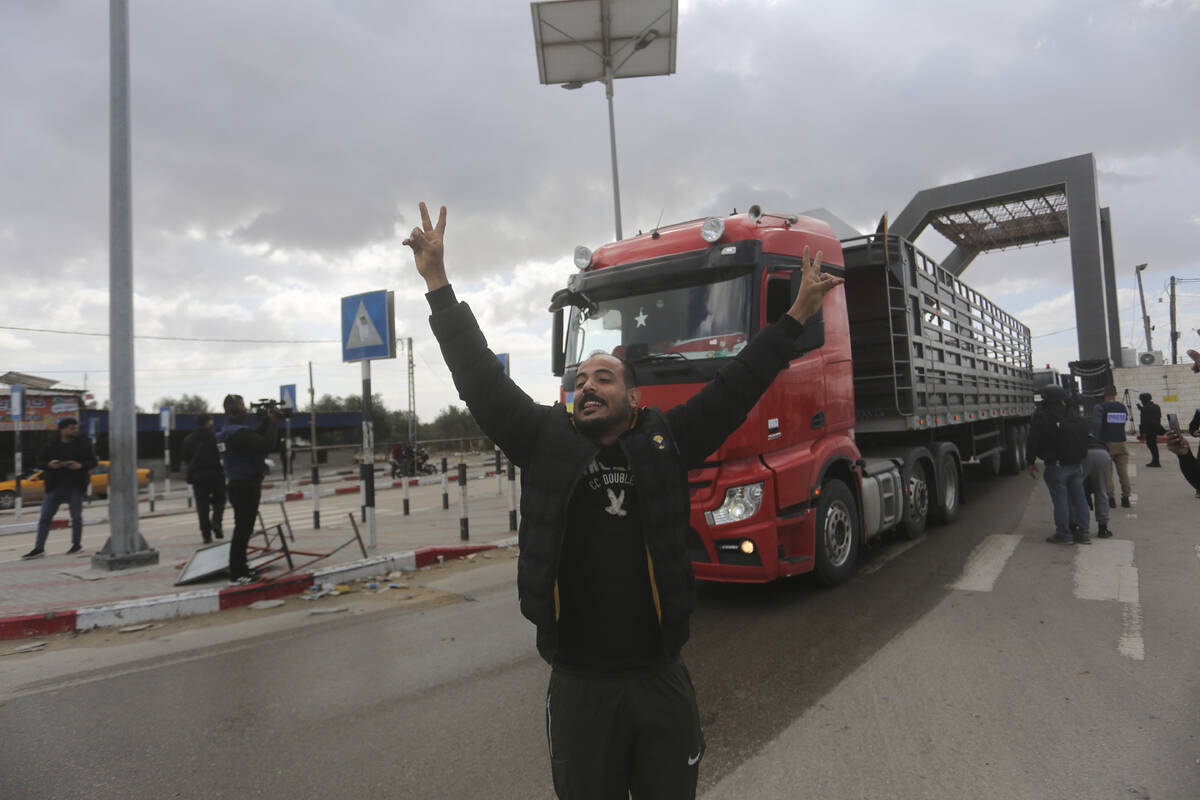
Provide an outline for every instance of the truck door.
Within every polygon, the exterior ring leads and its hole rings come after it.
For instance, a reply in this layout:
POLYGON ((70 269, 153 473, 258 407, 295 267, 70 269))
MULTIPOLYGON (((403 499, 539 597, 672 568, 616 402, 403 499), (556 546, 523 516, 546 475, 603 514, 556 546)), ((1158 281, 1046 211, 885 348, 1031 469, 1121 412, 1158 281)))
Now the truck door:
MULTIPOLYGON (((824 342, 824 320, 820 314, 807 324, 805 333, 797 343, 796 357, 787 369, 781 372, 760 402, 764 460, 776 473, 776 495, 779 508, 786 509, 809 500, 812 481, 811 443, 825 436, 826 425, 825 392, 821 347, 824 342)), ((770 324, 779 319, 790 307, 795 295, 792 286, 791 271, 768 270, 765 276, 762 324, 770 324)))

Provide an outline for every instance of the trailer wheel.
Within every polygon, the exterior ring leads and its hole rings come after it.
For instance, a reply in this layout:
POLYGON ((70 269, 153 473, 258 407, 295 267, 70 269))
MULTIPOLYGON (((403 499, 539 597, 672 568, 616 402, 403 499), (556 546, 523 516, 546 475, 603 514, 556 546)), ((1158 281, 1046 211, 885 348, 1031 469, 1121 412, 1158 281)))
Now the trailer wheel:
POLYGON ((938 473, 941 479, 938 494, 938 501, 931 511, 932 518, 939 524, 949 524, 957 518, 961 497, 960 489, 961 483, 961 477, 958 460, 952 452, 946 451, 940 456, 938 473))
POLYGON ((857 516, 857 506, 850 490, 842 481, 834 479, 822 485, 815 523, 815 570, 821 582, 827 586, 834 586, 846 580, 855 569, 859 548, 859 522, 857 516))
POLYGON ((1024 467, 1025 454, 1024 447, 1024 440, 1018 425, 1009 425, 1005 427, 1004 436, 1005 447, 1003 455, 1003 472, 1012 475, 1019 473, 1024 467))
POLYGON ((904 510, 901 521, 896 530, 905 538, 911 540, 919 539, 924 533, 930 508, 930 500, 929 479, 922 461, 915 461, 906 465, 902 473, 902 478, 905 494, 904 510))

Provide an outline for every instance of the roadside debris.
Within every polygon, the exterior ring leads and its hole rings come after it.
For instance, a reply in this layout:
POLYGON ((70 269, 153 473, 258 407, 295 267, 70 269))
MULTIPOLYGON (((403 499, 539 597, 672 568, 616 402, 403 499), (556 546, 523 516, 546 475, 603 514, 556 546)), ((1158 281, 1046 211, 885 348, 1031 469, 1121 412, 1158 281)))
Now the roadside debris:
POLYGON ((140 624, 125 626, 118 629, 119 633, 128 633, 141 631, 150 629, 156 626, 152 625, 154 624, 147 623, 143 624, 140 624))
POLYGON ((254 610, 262 610, 276 608, 285 605, 285 600, 281 599, 271 599, 269 600, 263 600, 255 602, 249 605, 248 608, 254 610))
POLYGON ((48 643, 44 641, 37 641, 19 646, 10 651, 4 653, 1 655, 10 655, 33 651, 45 646, 48 643))

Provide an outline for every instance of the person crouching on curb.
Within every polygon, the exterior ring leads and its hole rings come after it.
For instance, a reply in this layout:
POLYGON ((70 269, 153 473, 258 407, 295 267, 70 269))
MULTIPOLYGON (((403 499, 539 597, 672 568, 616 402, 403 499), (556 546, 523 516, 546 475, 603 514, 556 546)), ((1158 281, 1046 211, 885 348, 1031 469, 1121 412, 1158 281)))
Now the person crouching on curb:
POLYGON ((517 586, 522 613, 537 626, 537 650, 552 667, 546 699, 546 729, 554 788, 559 797, 575 799, 628 797, 679 800, 694 798, 704 743, 694 688, 679 653, 689 636, 689 618, 695 604, 694 574, 685 544, 690 511, 687 471, 700 466, 742 422, 775 377, 796 355, 796 342, 809 318, 821 310, 824 296, 843 281, 820 271, 821 252, 813 260, 805 247, 800 288, 792 307, 775 324, 767 325, 690 400, 667 411, 642 407, 633 366, 613 354, 595 353, 577 366, 573 409, 537 404, 510 379, 487 343, 470 308, 455 297, 444 266, 445 206, 435 227, 423 202, 421 223, 406 240, 428 292, 431 325, 458 390, 483 431, 521 470, 522 493, 517 586))
POLYGON ((1083 465, 1087 452, 1087 423, 1068 411, 1065 391, 1056 385, 1042 388, 1043 402, 1034 413, 1027 442, 1027 469, 1035 480, 1039 474, 1035 459, 1040 458, 1044 461, 1044 480, 1052 500, 1055 532, 1045 540, 1050 543, 1066 545, 1092 543, 1088 531, 1090 517, 1083 485, 1083 465))

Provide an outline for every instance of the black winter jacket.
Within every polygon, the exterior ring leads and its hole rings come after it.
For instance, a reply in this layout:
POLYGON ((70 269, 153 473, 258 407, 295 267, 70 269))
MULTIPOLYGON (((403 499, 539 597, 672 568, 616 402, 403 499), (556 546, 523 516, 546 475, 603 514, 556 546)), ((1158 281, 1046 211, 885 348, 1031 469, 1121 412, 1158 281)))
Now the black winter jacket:
MULTIPOLYGON (((538 405, 506 376, 503 365, 489 349, 471 310, 447 288, 430 292, 431 326, 462 398, 484 431, 521 470, 522 491, 519 536, 518 589, 521 612, 538 627, 538 652, 551 663, 557 650, 557 570, 571 497, 582 474, 600 448, 574 428, 573 419, 562 404, 538 405)), ((689 637, 689 618, 695 604, 694 576, 685 545, 690 509, 686 471, 701 465, 742 422, 777 374, 795 354, 795 340, 804 328, 785 314, 784 319, 761 332, 700 391, 686 403, 664 412, 656 408, 640 410, 634 425, 618 439, 642 496, 656 501, 639 503, 652 589, 659 619, 664 656, 676 655, 689 637)))
POLYGON ((187 466, 187 481, 192 484, 199 478, 224 479, 224 473, 217 445, 216 433, 208 426, 198 428, 189 434, 184 440, 182 457, 187 466))
POLYGON ((40 450, 37 459, 37 466, 42 469, 46 492, 61 488, 70 488, 86 491, 90 482, 90 471, 97 466, 97 460, 90 438, 79 436, 70 442, 62 442, 61 435, 56 432, 54 438, 44 444, 40 450), (83 467, 78 470, 71 470, 65 467, 50 469, 48 465, 53 460, 79 462, 83 467))

